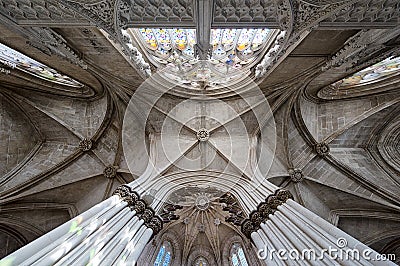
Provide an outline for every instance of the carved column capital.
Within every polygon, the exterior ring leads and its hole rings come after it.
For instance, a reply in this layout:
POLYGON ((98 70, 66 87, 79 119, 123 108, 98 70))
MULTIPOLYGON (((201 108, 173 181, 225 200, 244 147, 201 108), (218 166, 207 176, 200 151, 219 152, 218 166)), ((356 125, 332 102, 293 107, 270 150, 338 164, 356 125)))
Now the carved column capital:
POLYGON ((175 214, 175 211, 183 208, 183 206, 167 203, 165 203, 160 213, 160 217, 161 217, 164 223, 166 223, 170 222, 174 220, 178 220, 179 218, 179 216, 175 214))
POLYGON ((243 210, 236 199, 232 194, 228 192, 223 195, 219 198, 219 203, 220 201, 223 211, 229 212, 230 216, 226 217, 225 221, 237 226, 240 226, 246 217, 244 212, 243 210))
POLYGON ((276 191, 273 195, 269 195, 266 200, 258 205, 257 210, 255 210, 250 214, 248 219, 245 219, 241 225, 241 231, 249 238, 251 238, 251 234, 259 229, 260 229, 260 225, 268 220, 270 215, 273 215, 279 206, 285 203, 289 199, 293 199, 292 194, 287 190, 283 190, 281 189, 276 191))
POLYGON ((162 229, 163 225, 163 221, 160 217, 156 215, 154 210, 146 204, 144 200, 141 199, 138 193, 134 191, 127 185, 121 185, 114 191, 113 195, 117 195, 124 201, 128 203, 128 207, 136 212, 136 216, 140 219, 144 220, 144 224, 149 228, 153 229, 153 236, 157 234, 162 229))

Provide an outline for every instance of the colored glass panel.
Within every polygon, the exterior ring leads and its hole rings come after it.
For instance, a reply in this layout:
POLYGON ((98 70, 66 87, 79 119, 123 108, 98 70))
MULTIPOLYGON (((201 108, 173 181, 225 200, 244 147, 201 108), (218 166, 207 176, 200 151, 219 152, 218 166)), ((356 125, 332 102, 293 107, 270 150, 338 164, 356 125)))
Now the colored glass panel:
POLYGON ((242 248, 240 246, 238 249, 238 255, 240 262, 242 266, 248 266, 247 260, 246 259, 242 248))
POLYGON ((144 39, 144 40, 147 45, 147 47, 153 50, 157 49, 158 46, 157 41, 154 34, 153 33, 152 29, 151 29, 145 28, 147 29, 139 29, 139 30, 141 34, 144 39))
POLYGON ((174 80, 197 88, 201 86, 197 82, 198 80, 210 82, 210 84, 222 84, 236 79, 240 79, 244 75, 236 75, 238 69, 248 70, 256 62, 257 58, 265 52, 262 48, 268 47, 267 42, 272 42, 276 32, 268 29, 211 29, 210 43, 212 52, 208 60, 215 68, 219 76, 224 77, 218 81, 212 81, 208 78, 201 78, 197 76, 204 76, 200 71, 195 69, 195 64, 199 61, 195 56, 196 34, 196 29, 139 29, 141 37, 138 39, 145 42, 144 47, 148 54, 149 58, 156 67, 168 66, 168 70, 172 76, 167 75, 174 80), (189 80, 194 74, 195 80, 189 80), (182 77, 181 73, 188 73, 182 77))
POLYGON ((230 49, 234 48, 234 44, 236 40, 236 35, 238 31, 237 29, 225 29, 224 31, 223 29, 222 44, 225 51, 232 50, 230 49))
POLYGON ((164 257, 165 250, 165 246, 162 246, 160 249, 158 254, 154 263, 154 266, 160 266, 164 257))
POLYGON ((393 75, 396 74, 400 74, 400 57, 390 57, 378 63, 364 69, 346 78, 336 82, 331 85, 339 89, 352 87, 378 81, 393 75))
POLYGON ((84 85, 77 81, 67 76, 62 74, 55 70, 25 55, 7 46, 0 43, 0 63, 1 63, 9 67, 18 69, 27 73, 45 80, 64 85, 74 87, 80 88, 84 86, 84 85))
POLYGON ((252 42, 255 31, 254 29, 244 29, 242 30, 241 30, 240 34, 236 47, 238 51, 242 51, 246 49, 249 45, 252 42))
POLYGON ((232 245, 231 252, 231 261, 233 266, 248 266, 248 262, 247 261, 243 250, 240 244, 238 243, 236 243, 232 245))
POLYGON ((269 29, 258 29, 254 36, 254 37, 252 41, 252 50, 257 50, 262 47, 262 45, 266 40, 266 38, 268 34, 270 31, 269 29))
POLYGON ((153 29, 153 32, 158 43, 161 49, 168 50, 172 49, 171 40, 170 34, 167 29, 153 29))
POLYGON ((170 262, 171 258, 171 256, 170 252, 167 252, 163 263, 163 266, 168 266, 170 262))
POLYGON ((195 264, 193 265, 198 266, 208 266, 208 263, 206 259, 202 257, 199 257, 195 262, 195 264))
POLYGON ((239 266, 239 262, 238 258, 236 254, 233 254, 232 257, 232 262, 233 266, 239 266))
POLYGON ((185 49, 187 45, 187 40, 186 31, 183 29, 174 29, 172 34, 174 39, 175 47, 181 51, 185 49))

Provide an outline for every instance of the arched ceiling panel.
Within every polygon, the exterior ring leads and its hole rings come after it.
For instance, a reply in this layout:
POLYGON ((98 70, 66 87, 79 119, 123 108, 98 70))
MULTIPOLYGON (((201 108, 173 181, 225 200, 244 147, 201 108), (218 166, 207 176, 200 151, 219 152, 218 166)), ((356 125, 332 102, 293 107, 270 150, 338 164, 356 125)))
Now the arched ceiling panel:
POLYGON ((2 177, 15 168, 22 165, 25 160, 29 159, 37 149, 41 141, 41 136, 26 114, 21 108, 21 107, 10 101, 5 96, 0 94, 0 136, 1 150, 4 151, 0 153, 0 176, 2 177))

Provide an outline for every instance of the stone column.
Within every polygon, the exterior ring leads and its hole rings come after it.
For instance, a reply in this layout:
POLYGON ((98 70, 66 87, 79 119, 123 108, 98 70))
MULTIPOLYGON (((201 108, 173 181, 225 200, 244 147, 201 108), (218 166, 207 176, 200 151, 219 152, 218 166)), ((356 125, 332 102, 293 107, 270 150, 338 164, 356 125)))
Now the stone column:
POLYGON ((251 239, 257 248, 259 258, 265 261, 267 265, 363 265, 396 265, 389 261, 380 261, 375 259, 380 258, 379 254, 359 241, 295 202, 289 192, 284 190, 277 190, 275 194, 268 197, 265 202, 260 203, 257 209, 250 214, 248 218, 242 224, 242 232, 251 239))
POLYGON ((85 265, 89 264, 104 265, 122 264, 133 265, 153 235, 158 233, 162 229, 163 223, 160 217, 156 216, 153 209, 149 208, 136 192, 126 185, 122 185, 117 189, 112 197, 100 203, 68 222, 58 227, 32 242, 4 258, 0 261, 0 265, 45 265, 85 265))

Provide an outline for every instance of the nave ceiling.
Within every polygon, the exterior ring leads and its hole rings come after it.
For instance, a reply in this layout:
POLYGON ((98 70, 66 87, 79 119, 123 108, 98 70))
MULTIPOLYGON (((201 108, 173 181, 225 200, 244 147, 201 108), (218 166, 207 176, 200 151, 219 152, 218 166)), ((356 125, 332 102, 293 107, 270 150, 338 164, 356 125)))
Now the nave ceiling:
MULTIPOLYGON (((156 75, 157 69, 147 58, 142 48, 132 49, 120 29, 150 27, 176 27, 193 28, 207 36, 207 29, 263 27, 285 31, 284 35, 260 56, 249 75, 267 99, 276 125, 276 143, 275 154, 265 178, 276 185, 290 190, 296 201, 378 251, 400 252, 400 179, 399 175, 400 105, 399 76, 339 91, 328 85, 388 57, 400 55, 400 2, 390 0, 356 0, 348 1, 328 0, 196 1, 125 1, 121 0, 87 1, 40 1, 0 0, 0 42, 84 84, 81 88, 67 86, 32 76, 20 70, 1 65, 10 74, 0 73, 0 162, 0 241, 9 240, 10 246, 0 256, 21 245, 25 244, 110 196, 119 185, 138 179, 138 173, 132 173, 124 155, 122 132, 125 111, 132 96, 147 77, 156 75), (213 16, 207 17, 207 8, 213 16)), ((170 110, 194 95, 215 98, 238 109, 242 103, 231 90, 201 90, 177 86, 171 93, 167 93, 149 115, 146 133, 161 133, 162 122, 170 118, 170 110)), ((211 250, 216 263, 223 260, 207 230, 212 230, 213 223, 201 233, 195 224, 190 230, 196 230, 197 240, 185 238, 176 239, 187 254, 191 246, 202 245, 211 250)), ((215 215, 221 220, 221 234, 235 235, 236 227, 222 220, 230 214, 216 207, 215 215)), ((178 211, 182 217, 168 225, 170 236, 185 229, 183 213, 190 211, 190 206, 178 211)), ((257 127, 253 113, 242 111, 234 119, 243 121, 248 132, 257 127)), ((230 164, 229 157, 219 152, 216 165, 230 164)), ((179 167, 170 167, 166 173, 172 174, 180 171, 179 167)), ((204 56, 203 47, 198 47, 197 55, 204 56)), ((230 173, 240 174, 234 166, 230 173)), ((190 130, 182 135, 192 137, 190 130)))

